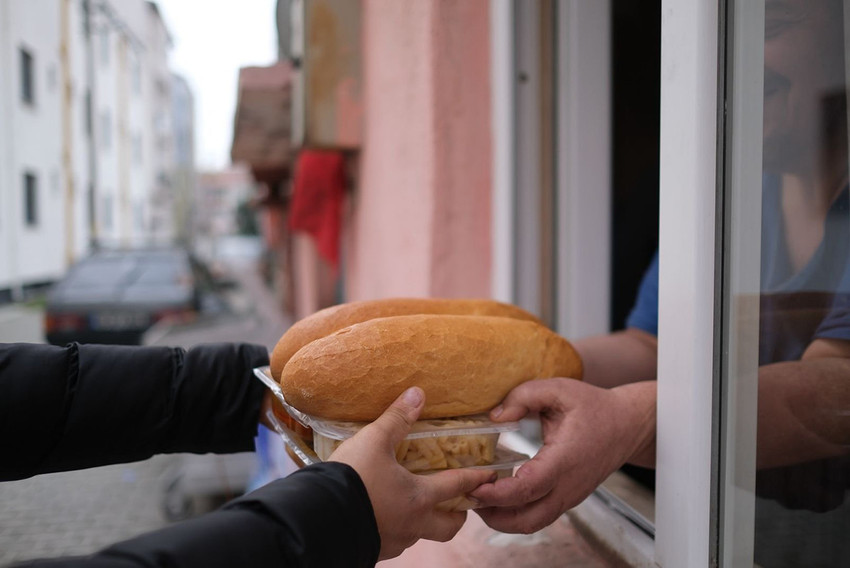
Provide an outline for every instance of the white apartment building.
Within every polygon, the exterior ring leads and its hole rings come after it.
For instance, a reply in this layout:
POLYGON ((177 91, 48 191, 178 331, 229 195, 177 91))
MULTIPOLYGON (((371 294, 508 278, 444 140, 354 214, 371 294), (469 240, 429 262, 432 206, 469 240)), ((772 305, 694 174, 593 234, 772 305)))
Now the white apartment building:
POLYGON ((65 238, 65 188, 62 179, 63 122, 62 117, 62 72, 60 58, 60 28, 59 3, 54 0, 4 0, 0 6, 0 290, 26 282, 43 282, 57 277, 63 272, 66 260, 63 243, 65 238), (53 13, 56 17, 44 18, 44 13, 53 13))
POLYGON ((171 38, 155 3, 144 0, 3 0, 0 4, 0 250, 0 292, 16 294, 28 286, 52 281, 62 275, 69 264, 96 246, 126 246, 174 240, 175 234, 171 180, 173 173, 171 74, 167 66, 171 38))

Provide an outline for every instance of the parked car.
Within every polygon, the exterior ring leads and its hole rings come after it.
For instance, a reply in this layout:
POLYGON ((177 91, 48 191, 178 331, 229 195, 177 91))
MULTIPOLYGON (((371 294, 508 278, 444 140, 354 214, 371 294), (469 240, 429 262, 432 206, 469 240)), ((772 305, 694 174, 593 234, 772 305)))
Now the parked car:
POLYGON ((61 345, 74 341, 86 343, 139 344, 145 331, 154 324, 163 321, 188 322, 194 320, 205 306, 209 305, 208 296, 215 294, 215 287, 205 267, 184 249, 105 250, 96 252, 72 266, 65 277, 54 285, 48 295, 45 314, 45 337, 50 344, 61 345))

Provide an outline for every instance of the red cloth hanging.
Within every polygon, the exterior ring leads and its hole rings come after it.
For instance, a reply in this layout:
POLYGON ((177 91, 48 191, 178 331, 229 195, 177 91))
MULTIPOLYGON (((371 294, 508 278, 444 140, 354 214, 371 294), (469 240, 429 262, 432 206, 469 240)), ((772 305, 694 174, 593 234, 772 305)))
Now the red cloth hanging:
POLYGON ((296 161, 292 200, 290 206, 288 225, 290 231, 302 231, 311 235, 315 240, 319 254, 334 267, 338 267, 339 259, 342 203, 345 187, 344 156, 338 152, 305 150, 300 153, 296 161))

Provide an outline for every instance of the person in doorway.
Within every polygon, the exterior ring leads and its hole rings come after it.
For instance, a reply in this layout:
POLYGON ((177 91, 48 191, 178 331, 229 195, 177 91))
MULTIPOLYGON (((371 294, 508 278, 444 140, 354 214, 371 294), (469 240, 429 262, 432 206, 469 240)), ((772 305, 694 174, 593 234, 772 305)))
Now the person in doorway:
MULTIPOLYGON (((800 565, 848 565, 850 560, 850 414, 850 197, 848 191, 847 96, 845 72, 844 18, 842 0, 767 0, 765 21, 764 156, 757 439, 756 561, 765 566, 800 565), (796 509, 829 514, 829 526, 807 534, 799 521, 773 522, 779 517, 790 519, 796 509)), ((492 414, 494 420, 513 420, 538 412, 543 426, 543 448, 511 478, 484 485, 471 494, 483 504, 477 512, 491 527, 508 532, 533 532, 551 523, 562 513, 580 502, 607 476, 626 463, 650 467, 655 466, 658 263, 657 255, 647 271, 625 331, 574 342, 585 364, 584 383, 562 379, 535 381, 517 387, 492 414)))
MULTIPOLYGON (((64 348, 32 344, 0 344, 0 437, 4 456, 0 463, 0 481, 26 478, 34 475, 144 459, 162 452, 231 452, 251 450, 263 404, 270 404, 266 388, 252 377, 252 369, 269 363, 265 347, 229 344, 198 346, 187 352, 183 349, 72 344, 64 348)), ((437 503, 463 495, 492 478, 491 471, 455 470, 428 476, 413 475, 396 462, 394 451, 424 407, 424 392, 414 387, 401 395, 380 418, 343 444, 324 463, 311 466, 232 501, 218 511, 110 546, 89 557, 33 561, 23 565, 33 567, 64 566, 210 566, 372 566, 380 559, 396 556, 420 538, 449 541, 464 523, 465 512, 437 512, 437 503)))

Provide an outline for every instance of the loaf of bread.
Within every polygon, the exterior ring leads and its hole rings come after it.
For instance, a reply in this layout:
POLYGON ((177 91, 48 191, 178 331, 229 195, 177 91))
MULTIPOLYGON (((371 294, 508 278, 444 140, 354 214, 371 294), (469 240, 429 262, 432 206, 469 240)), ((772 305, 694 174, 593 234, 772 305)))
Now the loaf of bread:
POLYGON ((301 348, 311 342, 354 324, 382 317, 421 314, 472 315, 499 316, 531 321, 542 324, 540 320, 528 312, 512 305, 487 299, 390 298, 381 300, 363 301, 342 304, 321 310, 295 323, 279 340, 271 355, 270 366, 273 378, 279 381, 282 370, 289 359, 301 348))
POLYGON ((559 376, 581 379, 582 368, 579 356, 567 340, 537 322, 504 317, 420 314, 377 318, 352 325, 307 344, 291 357, 284 367, 280 383, 287 402, 301 411, 321 418, 350 421, 370 421, 376 419, 402 391, 414 385, 422 388, 427 396, 421 419, 463 416, 489 411, 515 387, 526 380, 559 376))

